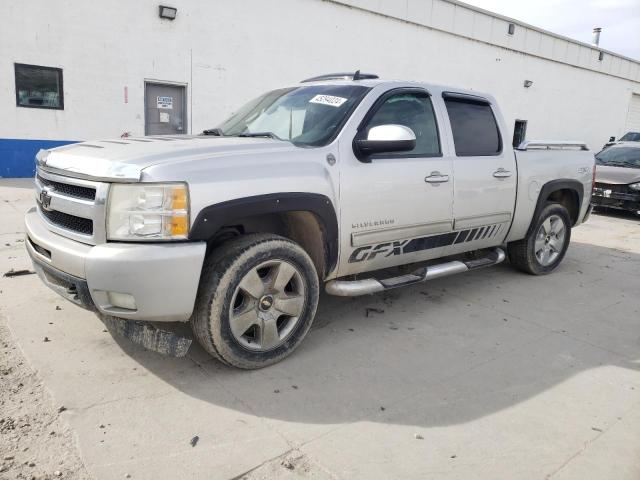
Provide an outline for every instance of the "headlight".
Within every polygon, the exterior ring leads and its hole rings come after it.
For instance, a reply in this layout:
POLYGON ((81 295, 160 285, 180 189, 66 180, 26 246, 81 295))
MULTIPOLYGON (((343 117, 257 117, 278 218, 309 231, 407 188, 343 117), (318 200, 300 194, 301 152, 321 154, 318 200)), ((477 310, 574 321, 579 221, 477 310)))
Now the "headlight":
POLYGON ((181 183, 153 184, 113 184, 110 189, 107 211, 107 239, 112 240, 143 240, 150 241, 187 239, 189 230, 189 198, 187 184, 181 183))
POLYGON ((629 188, 630 188, 637 191, 640 191, 640 182, 637 183, 631 184, 630 183, 629 188))

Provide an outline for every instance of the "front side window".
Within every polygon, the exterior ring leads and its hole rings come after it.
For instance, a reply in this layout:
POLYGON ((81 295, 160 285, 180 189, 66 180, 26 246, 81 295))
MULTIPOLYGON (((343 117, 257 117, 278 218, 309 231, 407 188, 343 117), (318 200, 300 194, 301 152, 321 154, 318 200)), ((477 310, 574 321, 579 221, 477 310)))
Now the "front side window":
POLYGON ((404 92, 390 95, 377 108, 366 124, 365 132, 376 126, 392 124, 402 125, 411 129, 416 137, 416 145, 413 150, 406 152, 384 154, 384 157, 428 157, 439 156, 441 152, 436 119, 431 100, 427 92, 404 92))
POLYGON ((491 107, 488 103, 469 99, 462 99, 457 97, 445 98, 445 103, 449 117, 457 156, 495 156, 501 153, 502 147, 500 134, 497 123, 492 111, 491 107))
POLYGON ((299 146, 323 146, 330 142, 338 133, 355 108, 370 89, 364 86, 344 85, 327 85, 313 86, 306 86, 281 89, 272 91, 250 102, 224 122, 216 129, 219 134, 226 136, 248 136, 268 134, 283 140, 288 140, 299 146))
POLYGON ((20 107, 55 109, 64 109, 62 81, 62 70, 58 68, 19 64, 15 64, 15 74, 16 104, 20 107))
POLYGON ((605 149, 596 155, 596 164, 601 165, 619 167, 640 168, 640 148, 626 147, 610 147, 605 149))

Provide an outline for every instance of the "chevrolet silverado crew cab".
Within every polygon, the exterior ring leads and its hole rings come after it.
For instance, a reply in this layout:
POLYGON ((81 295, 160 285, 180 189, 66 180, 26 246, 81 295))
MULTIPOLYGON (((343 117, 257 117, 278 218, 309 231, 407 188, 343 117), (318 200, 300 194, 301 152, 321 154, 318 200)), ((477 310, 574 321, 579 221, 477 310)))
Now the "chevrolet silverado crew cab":
POLYGON ((226 364, 248 369, 266 366, 287 357, 302 341, 314 320, 321 285, 329 295, 347 296, 369 294, 500 263, 508 256, 512 266, 535 276, 552 272, 563 259, 570 240, 571 229, 587 219, 594 173, 594 157, 581 142, 525 142, 514 151, 508 139, 508 129, 492 95, 422 83, 380 80, 376 75, 355 73, 322 76, 269 92, 245 105, 223 123, 197 136, 159 136, 83 142, 37 153, 36 207, 26 214, 26 246, 41 280, 68 299, 130 329, 135 325, 158 325, 162 322, 187 322, 205 350, 226 364))

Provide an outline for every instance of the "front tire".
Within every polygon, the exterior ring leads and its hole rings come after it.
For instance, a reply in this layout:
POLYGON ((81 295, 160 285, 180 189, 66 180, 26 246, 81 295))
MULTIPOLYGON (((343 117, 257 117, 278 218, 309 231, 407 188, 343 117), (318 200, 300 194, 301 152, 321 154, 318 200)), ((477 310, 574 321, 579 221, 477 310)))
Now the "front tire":
POLYGON ((319 286, 317 272, 307 253, 295 243, 280 236, 268 234, 251 234, 234 239, 224 244, 207 257, 203 270, 195 307, 191 322, 195 336, 206 351, 226 364, 245 369, 261 368, 280 361, 292 353, 302 341, 310 328, 315 315, 319 296, 319 286))
POLYGON ((543 208, 530 231, 524 239, 509 243, 507 249, 510 263, 520 270, 533 275, 544 275, 552 272, 560 263, 564 257, 570 241, 571 233, 571 221, 568 211, 562 204, 550 203, 543 208))

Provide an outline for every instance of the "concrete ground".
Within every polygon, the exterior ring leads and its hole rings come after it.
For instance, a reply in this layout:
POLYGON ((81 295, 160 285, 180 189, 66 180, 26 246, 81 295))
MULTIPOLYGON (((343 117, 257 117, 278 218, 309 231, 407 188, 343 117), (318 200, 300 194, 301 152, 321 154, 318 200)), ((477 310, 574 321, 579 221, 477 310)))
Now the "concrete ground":
MULTIPOLYGON (((54 404, 67 407, 59 416, 75 434, 81 457, 89 474, 99 479, 205 479, 254 478, 373 479, 403 478, 516 479, 640 479, 640 221, 626 215, 597 215, 574 232, 567 258, 554 274, 540 278, 521 274, 504 265, 379 295, 353 299, 322 297, 314 328, 297 352, 283 363, 252 373, 224 367, 211 359, 197 346, 183 359, 161 357, 108 334, 97 318, 61 299, 42 285, 35 275, 0 279, 0 311, 16 341, 52 396, 54 404)), ((0 180, 0 271, 30 267, 21 239, 22 215, 33 203, 29 182, 0 180)))

